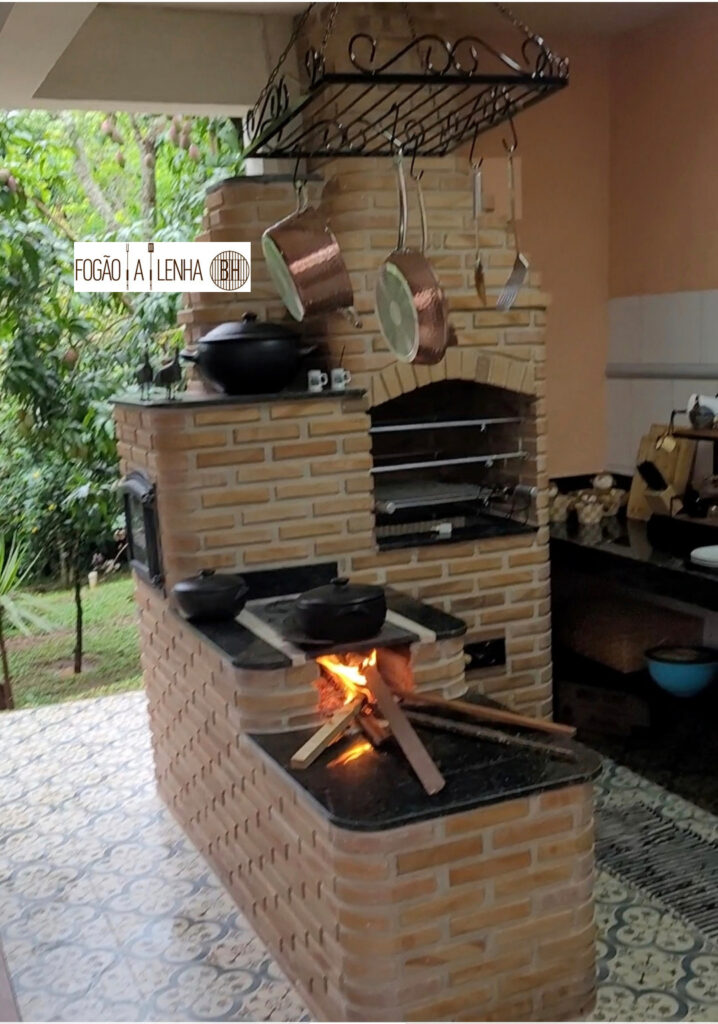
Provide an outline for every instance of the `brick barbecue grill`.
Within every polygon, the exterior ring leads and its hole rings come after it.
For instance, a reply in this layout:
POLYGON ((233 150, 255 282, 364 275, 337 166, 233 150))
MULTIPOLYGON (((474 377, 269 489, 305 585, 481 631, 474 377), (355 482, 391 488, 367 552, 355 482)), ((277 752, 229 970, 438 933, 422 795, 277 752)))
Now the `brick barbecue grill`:
MULTIPOLYGON (((432 258, 447 292, 455 341, 440 364, 430 368, 394 362, 372 313, 374 272, 395 242, 394 178, 382 161, 344 159, 324 167, 321 203, 344 252, 363 326, 357 331, 336 315, 310 323, 328 367, 341 363, 353 373, 350 392, 306 394, 304 378, 280 394, 228 399, 195 382, 174 402, 121 397, 115 407, 122 472, 133 475, 136 589, 141 622, 142 654, 159 792, 320 1020, 574 1019, 591 1011, 595 986, 591 780, 599 765, 592 753, 567 741, 572 761, 415 725, 417 736, 446 783, 429 794, 393 739, 369 734, 359 720, 311 763, 298 767, 291 759, 341 705, 322 662, 327 653, 358 658, 376 649, 376 669, 394 693, 469 699, 545 719, 551 711, 544 352, 545 300, 534 269, 513 310, 498 313, 492 303, 515 257, 503 215, 483 214, 481 236, 490 304, 481 308, 473 283, 473 224, 465 153, 423 162, 432 258), (304 648, 280 629, 293 596, 338 575, 386 587, 389 612, 384 630, 369 643, 330 652, 304 648), (207 567, 243 573, 249 587, 248 603, 235 622, 192 625, 180 618, 167 596, 174 583, 207 567), (156 532, 153 569, 142 561, 156 532)), ((228 180, 208 194, 202 240, 252 242, 253 294, 189 294, 181 317, 191 342, 209 328, 251 310, 270 320, 284 319, 260 256, 260 232, 294 207, 291 174, 228 180)))

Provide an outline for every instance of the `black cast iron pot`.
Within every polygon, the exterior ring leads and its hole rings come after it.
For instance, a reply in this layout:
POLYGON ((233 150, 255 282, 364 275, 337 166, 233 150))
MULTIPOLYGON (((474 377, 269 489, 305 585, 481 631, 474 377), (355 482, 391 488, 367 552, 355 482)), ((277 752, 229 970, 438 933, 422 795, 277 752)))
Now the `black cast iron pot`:
POLYGON ((241 320, 220 324, 198 340, 196 352, 182 351, 182 358, 196 364, 204 377, 228 395, 269 394, 280 391, 289 384, 297 372, 301 356, 310 353, 316 346, 301 347, 299 334, 289 326, 260 321, 255 313, 246 312, 241 320))
POLYGON ((347 578, 336 578, 330 584, 313 589, 302 594, 297 599, 294 612, 295 622, 308 637, 342 643, 347 643, 368 639, 380 632, 386 616, 386 601, 383 589, 376 586, 351 584, 347 578))
POLYGON ((243 608, 246 600, 248 587, 241 575, 218 573, 210 569, 205 569, 195 576, 179 581, 172 590, 172 594, 179 610, 189 621, 217 621, 233 619, 243 608))

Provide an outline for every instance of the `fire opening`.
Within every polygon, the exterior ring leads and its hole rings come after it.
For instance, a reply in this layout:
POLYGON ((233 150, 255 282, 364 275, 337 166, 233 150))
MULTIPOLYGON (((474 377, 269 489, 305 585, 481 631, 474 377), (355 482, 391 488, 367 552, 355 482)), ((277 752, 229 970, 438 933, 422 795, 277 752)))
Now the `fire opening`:
MULTIPOLYGON (((323 669, 322 677, 318 680, 320 691, 320 706, 324 706, 322 700, 322 683, 326 682, 333 690, 339 706, 346 704, 359 697, 367 701, 373 700, 367 686, 364 670, 377 664, 377 651, 375 647, 368 653, 349 653, 341 655, 331 654, 316 657, 317 664, 323 669)), ((331 702, 328 696, 326 710, 331 710, 331 702)))

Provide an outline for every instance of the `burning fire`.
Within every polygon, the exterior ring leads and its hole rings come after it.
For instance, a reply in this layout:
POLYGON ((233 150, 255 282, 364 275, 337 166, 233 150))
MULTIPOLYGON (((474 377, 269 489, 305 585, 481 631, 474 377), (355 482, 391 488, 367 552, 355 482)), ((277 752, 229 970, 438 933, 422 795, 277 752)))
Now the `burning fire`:
POLYGON ((323 667, 331 676, 332 680, 341 686, 345 705, 358 697, 368 697, 364 670, 375 665, 377 660, 377 649, 373 649, 366 655, 350 653, 342 656, 334 655, 323 655, 316 658, 317 663, 323 667))
POLYGON ((363 741, 359 740, 348 749, 329 763, 329 767, 342 766, 354 762, 373 749, 372 744, 368 741, 363 741))

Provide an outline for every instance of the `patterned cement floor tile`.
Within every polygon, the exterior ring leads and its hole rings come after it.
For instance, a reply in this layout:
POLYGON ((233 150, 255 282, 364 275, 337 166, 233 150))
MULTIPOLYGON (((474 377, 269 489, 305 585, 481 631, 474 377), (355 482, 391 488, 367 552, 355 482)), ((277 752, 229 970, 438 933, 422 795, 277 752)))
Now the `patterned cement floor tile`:
MULTIPOLYGON (((0 716, 0 936, 24 1020, 257 1020, 278 1021, 309 1020, 307 1011, 257 936, 155 795, 150 743, 143 695, 134 693, 0 716)), ((718 1020, 718 946, 694 902, 718 894, 718 882, 707 865, 701 888, 680 883, 681 856, 718 859, 718 819, 609 760, 597 787, 599 869, 597 887, 599 997, 595 1020, 718 1020), (671 855, 656 868, 646 849, 657 842, 671 855)))

